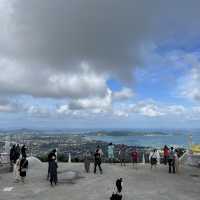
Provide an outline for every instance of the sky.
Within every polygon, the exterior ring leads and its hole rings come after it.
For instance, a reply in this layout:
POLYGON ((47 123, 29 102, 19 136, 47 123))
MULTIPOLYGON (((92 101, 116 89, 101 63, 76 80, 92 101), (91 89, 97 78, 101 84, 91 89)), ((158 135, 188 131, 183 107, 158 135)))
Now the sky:
POLYGON ((0 37, 0 128, 118 128, 200 128, 200 19, 200 1, 196 0, 151 1, 141 0, 60 0, 31 0, 27 1, 17 0, 0 0, 0 22, 1 26, 0 37))

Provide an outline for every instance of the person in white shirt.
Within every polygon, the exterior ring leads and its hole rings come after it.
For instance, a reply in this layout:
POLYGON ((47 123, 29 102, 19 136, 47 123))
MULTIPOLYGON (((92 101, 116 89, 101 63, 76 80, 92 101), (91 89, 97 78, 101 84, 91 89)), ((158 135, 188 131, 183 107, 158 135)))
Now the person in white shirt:
POLYGON ((154 167, 152 166, 156 167, 157 165, 158 162, 159 164, 160 157, 159 153, 156 148, 155 150, 154 148, 153 152, 150 152, 149 159, 151 165, 151 169, 154 167))
POLYGON ((20 169, 21 155, 20 158, 19 157, 14 165, 13 172, 13 174, 14 178, 17 183, 20 179, 20 169))
POLYGON ((178 173, 179 175, 180 171, 180 163, 178 154, 178 150, 176 148, 174 156, 175 161, 175 165, 176 173, 178 173))

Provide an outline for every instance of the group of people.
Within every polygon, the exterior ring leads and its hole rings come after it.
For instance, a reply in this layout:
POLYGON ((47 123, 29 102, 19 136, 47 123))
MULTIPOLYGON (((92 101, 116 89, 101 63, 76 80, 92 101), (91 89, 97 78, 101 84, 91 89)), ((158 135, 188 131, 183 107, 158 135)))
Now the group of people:
MULTIPOLYGON (((174 147, 168 148, 165 144, 163 151, 163 160, 164 164, 169 166, 169 173, 174 173, 179 172, 179 154, 178 150, 173 148, 174 147)), ((102 167, 101 167, 103 152, 102 150, 98 145, 94 154, 94 173, 96 173, 97 166, 99 169, 100 173, 102 173, 102 167)), ((151 168, 156 167, 159 162, 160 164, 160 160, 161 160, 159 151, 155 148, 149 155, 149 163, 150 161, 151 168)), ((126 160, 127 154, 126 147, 125 145, 121 145, 121 146, 118 153, 118 157, 122 167, 126 165, 126 160)), ((139 153, 135 147, 130 154, 132 163, 133 163, 133 168, 134 166, 137 170, 137 164, 139 161, 139 153)), ((108 159, 110 163, 113 163, 115 159, 114 152, 114 144, 110 143, 107 150, 108 159)), ((87 151, 84 157, 84 161, 86 173, 87 172, 91 171, 90 170, 91 152, 87 151)))
MULTIPOLYGON (((56 149, 53 149, 48 155, 48 167, 47 180, 49 180, 51 185, 51 186, 56 185, 58 181, 57 170, 58 166, 57 159, 57 153, 56 149)), ((97 147, 94 153, 94 173, 98 172, 97 171, 97 166, 99 170, 102 175, 103 171, 101 166, 103 153, 103 152, 99 145, 97 147)), ((90 165, 92 158, 92 156, 90 152, 88 150, 84 155, 84 162, 85 170, 88 174, 90 171, 90 165)))
MULTIPOLYGON (((23 183, 24 181, 28 167, 28 163, 26 151, 26 147, 24 144, 21 149, 19 144, 11 146, 13 147, 10 150, 10 162, 13 169, 14 176, 16 181, 20 181, 20 176, 23 183)), ((90 171, 90 164, 93 159, 94 162, 94 174, 96 174, 98 168, 101 175, 103 171, 101 164, 102 164, 102 157, 104 154, 100 146, 97 146, 93 154, 88 151, 84 154, 84 162, 85 170, 88 174, 90 171)), ((175 173, 179 171, 179 162, 178 151, 171 147, 170 149, 165 145, 163 150, 164 154, 164 160, 163 160, 165 165, 169 164, 169 173, 175 173)), ((57 184, 58 179, 57 176, 57 170, 58 166, 57 161, 57 152, 55 148, 48 155, 48 171, 47 178, 52 186, 57 184)), ((160 153, 155 149, 149 154, 149 160, 151 165, 151 169, 157 166, 157 164, 160 160, 160 153)), ((125 166, 126 160, 126 146, 122 144, 118 153, 119 159, 122 166, 125 166)), ((110 163, 113 163, 115 158, 114 153, 114 144, 110 143, 107 150, 108 158, 110 163)), ((139 160, 139 153, 135 147, 131 153, 132 163, 137 169, 137 164, 139 160)))
MULTIPOLYGON (((126 146, 122 144, 118 152, 118 158, 121 164, 121 166, 125 166, 126 164, 127 155, 127 151, 126 146)), ((139 161, 139 153, 136 148, 134 148, 131 153, 130 155, 132 163, 133 163, 133 167, 135 166, 137 170, 137 164, 139 161)), ((114 153, 114 146, 111 142, 108 146, 108 156, 109 162, 114 162, 115 158, 114 153)))
MULTIPOLYGON (((88 174, 90 171, 90 165, 91 161, 94 161, 94 172, 96 175, 97 169, 97 167, 102 175, 103 172, 101 164, 102 162, 102 157, 104 154, 102 150, 99 145, 98 145, 93 155, 92 154, 90 151, 86 151, 84 155, 84 164, 85 170, 88 174)), ((125 166, 126 160, 126 146, 124 145, 122 145, 118 153, 119 157, 119 158, 121 165, 125 166)), ((115 158, 114 153, 114 146, 111 142, 108 146, 107 152, 108 156, 108 159, 110 163, 114 163, 115 158)), ((134 149, 131 154, 131 155, 133 166, 136 166, 137 169, 137 164, 139 160, 139 154, 137 150, 135 149, 134 149)))
POLYGON ((163 148, 164 154, 164 163, 166 166, 168 162, 169 168, 169 173, 172 173, 172 171, 175 175, 175 173, 179 173, 179 154, 177 149, 175 149, 172 147, 169 149, 165 144, 164 150, 163 148))
POLYGON ((93 159, 94 161, 94 174, 96 174, 97 170, 97 166, 99 170, 102 175, 103 171, 101 166, 102 160, 102 156, 104 155, 102 150, 99 145, 98 145, 92 157, 92 153, 89 152, 91 151, 86 151, 86 153, 84 155, 84 164, 85 170, 88 174, 90 171, 90 164, 93 159))
MULTIPOLYGON (((169 173, 171 173, 173 172, 174 174, 179 172, 179 159, 178 150, 173 148, 174 147, 168 148, 165 144, 163 151, 163 161, 166 166, 168 163, 169 169, 169 173)), ((158 149, 154 149, 154 151, 150 153, 149 158, 151 166, 151 170, 154 166, 156 167, 158 162, 160 161, 160 155, 158 151, 156 150, 158 149)))
POLYGON ((26 175, 26 174, 28 167, 28 163, 26 151, 26 147, 24 144, 21 148, 19 144, 15 145, 15 143, 10 150, 10 162, 13 173, 14 178, 16 182, 20 181, 24 182, 26 175))
MULTIPOLYGON (((14 177, 17 182, 21 180, 23 183, 25 178, 28 167, 28 163, 26 151, 26 146, 24 145, 20 148, 19 144, 11 146, 13 147, 10 150, 10 162, 13 169, 14 177)), ((100 146, 97 146, 93 154, 88 151, 84 155, 84 162, 85 170, 88 174, 90 171, 90 164, 93 159, 94 163, 94 174, 96 174, 98 167, 100 174, 104 173, 101 165, 102 161, 102 157, 104 154, 100 146)), ((173 147, 169 148, 165 145, 163 152, 163 160, 164 164, 169 166, 169 173, 175 173, 179 171, 179 157, 178 150, 174 149, 173 147)), ((57 172, 58 165, 57 162, 57 150, 55 149, 48 154, 48 171, 47 178, 50 182, 51 186, 56 185, 58 181, 57 172)), ((122 200, 122 178, 116 180, 116 190, 109 199, 111 200, 122 200)), ((160 161, 160 154, 155 148, 151 153, 150 151, 149 160, 151 165, 151 169, 156 166, 160 161)), ((118 154, 121 165, 125 166, 127 153, 126 152, 126 146, 122 144, 118 154)), ((109 162, 113 163, 115 158, 114 153, 114 146, 111 142, 108 146, 107 151, 109 162)), ((139 160, 139 153, 135 147, 131 153, 132 162, 137 168, 137 164, 139 160)))
MULTIPOLYGON (((122 167, 123 164, 125 167, 126 155, 126 147, 125 145, 121 145, 120 149, 118 153, 118 157, 120 161, 122 167)), ((108 159, 110 163, 114 163, 115 159, 114 149, 114 145, 111 143, 109 143, 107 151, 108 157, 108 159)))

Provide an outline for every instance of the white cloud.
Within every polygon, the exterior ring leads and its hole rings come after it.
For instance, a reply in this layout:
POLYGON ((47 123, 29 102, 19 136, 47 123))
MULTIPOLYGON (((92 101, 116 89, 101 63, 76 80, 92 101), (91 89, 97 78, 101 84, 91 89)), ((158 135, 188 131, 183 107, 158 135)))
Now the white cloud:
POLYGON ((73 114, 73 111, 78 111, 79 113, 84 112, 97 115, 106 114, 107 116, 126 117, 130 117, 133 115, 138 115, 148 117, 156 117, 171 116, 180 115, 184 116, 188 115, 188 112, 194 113, 194 109, 186 109, 184 106, 180 105, 168 105, 150 100, 136 102, 135 104, 127 103, 118 103, 112 104, 111 99, 109 94, 108 96, 103 99, 81 99, 76 101, 70 102, 68 104, 60 106, 56 111, 60 114, 73 114))
POLYGON ((123 110, 114 110, 113 113, 114 116, 121 117, 129 117, 129 113, 123 110))
POLYGON ((170 114, 175 115, 173 114, 178 115, 184 114, 184 113, 186 110, 184 106, 180 105, 170 105, 172 106, 167 106, 166 111, 166 113, 167 111, 169 115, 170 114))
POLYGON ((36 117, 49 117, 53 116, 54 112, 53 110, 53 112, 48 108, 40 106, 32 106, 24 108, 25 111, 28 115, 36 117))
MULTIPOLYGON (((59 106, 53 110, 41 105, 35 106, 28 102, 29 106, 25 108, 12 103, 0 104, 0 112, 11 112, 16 110, 36 116, 47 116, 52 114, 82 116, 99 115, 103 114, 122 117, 133 115, 140 115, 148 117, 159 117, 185 114, 189 111, 180 105, 166 105, 150 101, 136 102, 131 107, 127 100, 123 108, 118 105, 123 101, 130 99, 134 96, 130 83, 133 79, 134 69, 143 66, 146 71, 146 65, 151 65, 157 69, 158 73, 152 76, 152 81, 168 81, 174 86, 177 77, 177 73, 170 73, 171 80, 160 68, 165 69, 186 65, 193 67, 180 82, 181 87, 180 92, 182 96, 200 102, 200 74, 199 55, 190 56, 175 50, 166 54, 156 48, 174 38, 180 38, 172 44, 179 46, 189 45, 200 32, 200 22, 199 1, 192 2, 185 0, 179 1, 173 2, 173 6, 167 1, 159 1, 152 2, 144 0, 136 1, 132 0, 124 2, 101 0, 102 1, 80 0, 76 1, 62 0, 55 1, 41 0, 18 1, 14 0, 0 0, 0 22, 1 26, 0 37, 0 95, 30 95, 34 97, 45 97, 55 98, 59 106), (109 91, 107 84, 109 78, 120 80, 124 87, 121 91, 115 92, 109 91), (67 102, 61 104, 60 99, 67 102)), ((198 115, 198 109, 194 108, 191 114, 198 115)))
POLYGON ((130 113, 134 113, 148 117, 157 117, 165 115, 165 113, 164 113, 162 108, 157 106, 156 103, 149 101, 141 101, 143 102, 139 102, 135 104, 130 105, 129 107, 129 111, 130 113))
POLYGON ((127 100, 133 97, 134 95, 133 91, 129 88, 125 88, 127 87, 123 88, 122 89, 122 90, 115 92, 113 92, 113 99, 115 100, 119 100, 119 101, 123 100, 127 100))
POLYGON ((12 112, 16 110, 10 105, 0 105, 0 112, 12 112))
POLYGON ((27 67, 19 65, 15 61, 11 61, 6 59, 0 59, 0 92, 3 94, 28 94, 37 97, 43 97, 62 98, 66 97, 73 98, 78 98, 92 96, 104 96, 107 91, 106 78, 102 75, 96 74, 87 64, 83 63, 79 66, 79 72, 67 72, 67 71, 63 73, 41 67, 41 69, 35 69, 31 67, 27 67))
POLYGON ((111 108, 112 100, 112 92, 108 89, 107 88, 107 93, 105 97, 95 97, 79 99, 73 100, 69 102, 68 106, 64 106, 71 110, 88 110, 93 109, 97 111, 99 109, 103 110, 107 110, 111 108))
POLYGON ((139 113, 145 116, 150 117, 156 117, 165 115, 165 113, 163 113, 163 112, 159 110, 159 108, 155 105, 149 104, 151 105, 146 105, 144 106, 139 108, 139 113))
POLYGON ((189 74, 189 75, 186 76, 182 82, 181 90, 181 94, 186 97, 192 100, 199 101, 200 103, 200 67, 196 66, 198 67, 192 69, 189 74))
POLYGON ((200 114, 200 106, 195 106, 193 107, 192 108, 193 112, 200 114))
POLYGON ((70 112, 69 107, 68 105, 63 105, 59 106, 56 110, 56 112, 59 114, 64 114, 62 113, 67 114, 70 112))
POLYGON ((199 62, 200 57, 199 53, 195 53, 191 54, 186 54, 184 59, 185 65, 187 65, 191 67, 191 69, 186 72, 185 76, 181 77, 178 83, 178 90, 181 96, 182 96, 191 100, 193 100, 199 102, 200 102, 200 60, 199 62))
MULTIPOLYGON (((96 90, 99 95, 105 94, 105 76, 117 78, 127 83, 132 81, 133 70, 138 66, 143 66, 147 64, 143 57, 148 55, 149 44, 153 43, 158 44, 164 42, 171 37, 179 36, 180 41, 190 42, 193 37, 190 30, 197 35, 200 33, 199 24, 199 2, 181 1, 181 10, 179 1, 175 1, 172 8, 168 2, 155 1, 154 3, 141 0, 139 3, 135 1, 117 2, 113 0, 109 1, 104 0, 98 1, 85 0, 83 4, 81 0, 74 2, 67 0, 60 0, 49 3, 48 0, 11 1, 0 0, 0 22, 1 26, 0 39, 0 93, 29 94, 34 96, 51 97, 71 97, 82 98, 88 95, 96 95, 96 90), (82 62, 88 63, 92 70, 88 75, 80 71, 80 66, 82 62), (148 50, 144 54, 144 49, 148 50), (173 21, 176 17, 176 23, 173 21)), ((156 59, 163 60, 156 56, 156 59)))
POLYGON ((2 98, 4 99, 0 99, 0 112, 18 112, 20 108, 20 105, 16 103, 9 100, 10 99, 6 99, 2 98))

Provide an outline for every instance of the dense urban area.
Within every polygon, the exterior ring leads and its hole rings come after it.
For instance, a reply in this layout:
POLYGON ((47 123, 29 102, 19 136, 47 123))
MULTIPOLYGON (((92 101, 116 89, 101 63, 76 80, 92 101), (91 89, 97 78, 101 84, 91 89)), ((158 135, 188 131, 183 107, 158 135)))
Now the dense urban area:
MULTIPOLYGON (((81 134, 64 132, 62 133, 54 132, 56 133, 50 132, 51 133, 40 131, 21 130, 10 133, 11 132, 2 132, 0 135, 0 152, 3 152, 4 142, 9 139, 10 142, 14 144, 21 144, 19 145, 25 144, 27 148, 27 154, 37 157, 42 161, 47 161, 47 156, 49 152, 53 149, 58 149, 58 160, 65 162, 68 161, 69 153, 73 162, 78 162, 83 160, 83 156, 86 151, 94 152, 97 145, 100 145, 104 153, 103 159, 105 162, 108 161, 107 154, 107 148, 109 143, 107 142, 99 141, 91 139, 87 134, 81 134)), ((144 156, 147 163, 148 162, 149 152, 152 148, 150 147, 146 147, 138 146, 137 148, 140 153, 140 160, 141 162, 144 156)), ((127 162, 131 160, 131 151, 137 147, 133 146, 126 146, 127 153, 126 158, 127 162)), ((116 156, 116 162, 118 162, 118 153, 120 148, 120 144, 115 144, 114 152, 116 156)), ((97 135, 106 134, 98 132, 97 135)), ((93 135, 95 133, 90 133, 93 135)))

